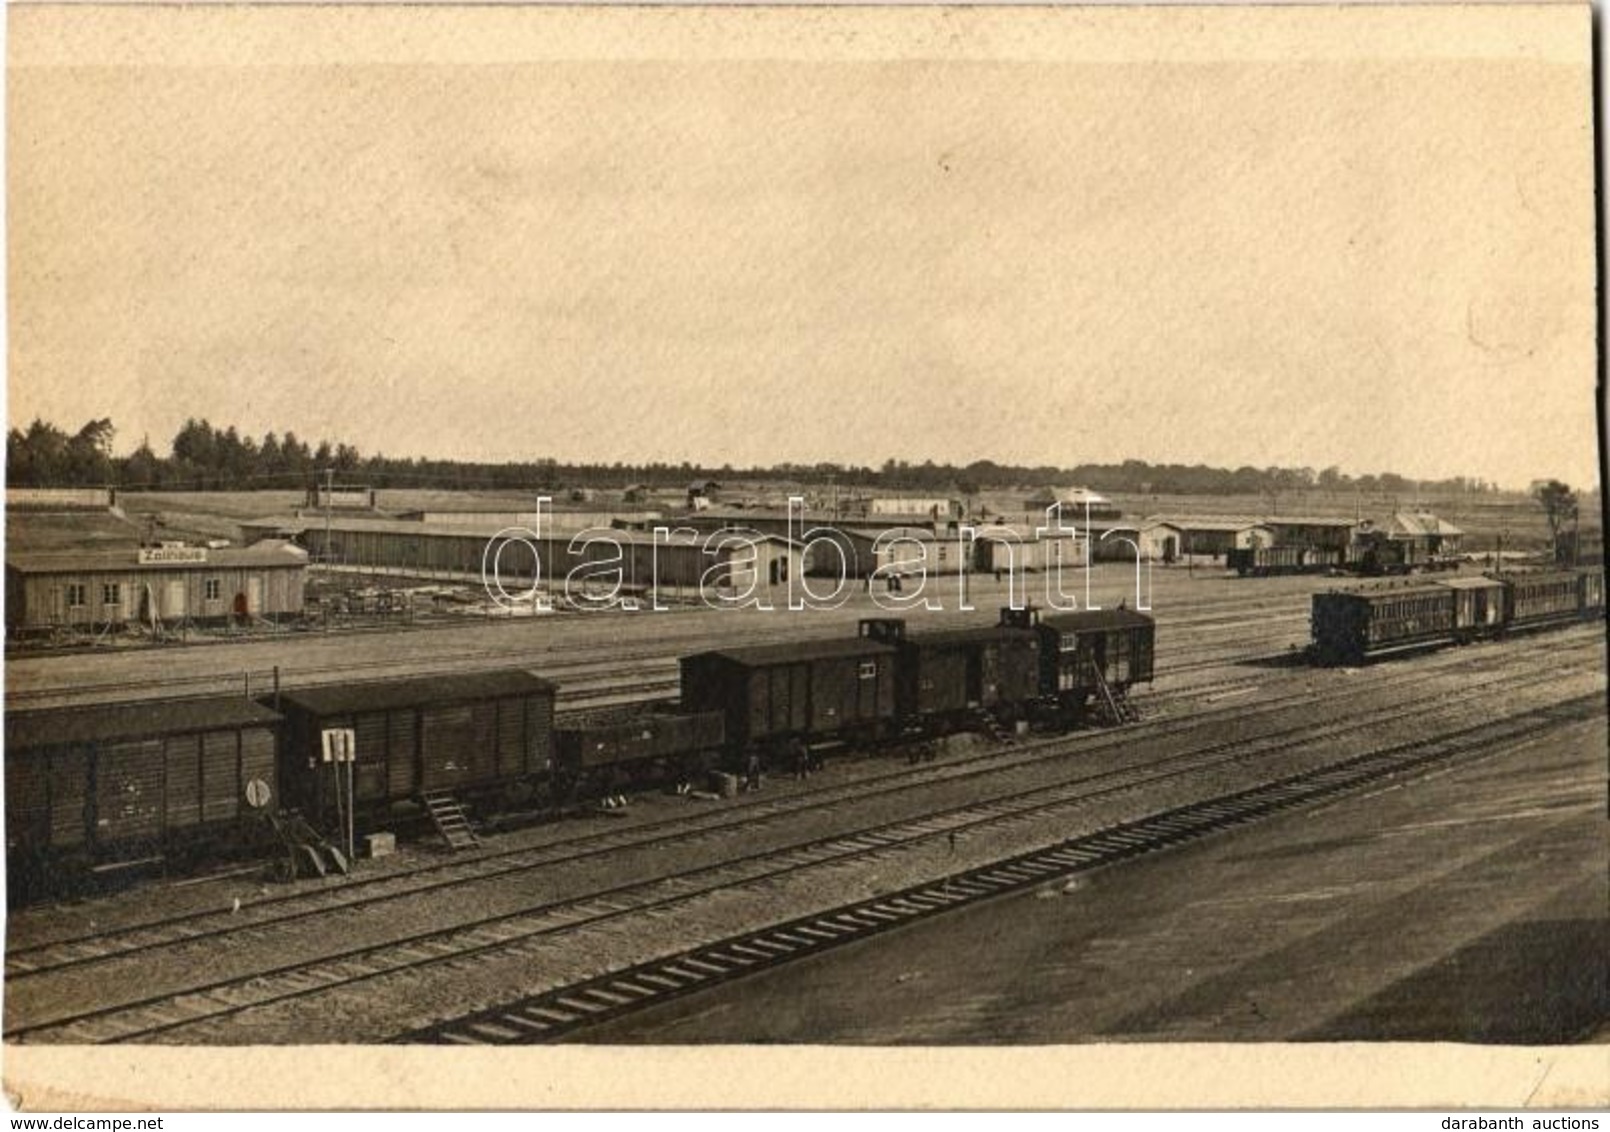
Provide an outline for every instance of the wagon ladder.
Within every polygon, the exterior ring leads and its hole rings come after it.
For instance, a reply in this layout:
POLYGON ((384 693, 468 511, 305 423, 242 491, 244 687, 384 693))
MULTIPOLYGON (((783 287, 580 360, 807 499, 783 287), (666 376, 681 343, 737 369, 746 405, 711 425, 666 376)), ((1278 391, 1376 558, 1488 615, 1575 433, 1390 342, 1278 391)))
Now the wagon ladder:
POLYGON ((1108 718, 1111 724, 1115 726, 1138 720, 1138 713, 1132 704, 1128 702, 1127 697, 1115 693, 1105 677, 1099 666, 1093 668, 1095 682, 1108 718))
POLYGON ((443 793, 424 794, 421 799, 436 829, 454 850, 479 846, 480 840, 471 827, 462 806, 451 794, 443 793))

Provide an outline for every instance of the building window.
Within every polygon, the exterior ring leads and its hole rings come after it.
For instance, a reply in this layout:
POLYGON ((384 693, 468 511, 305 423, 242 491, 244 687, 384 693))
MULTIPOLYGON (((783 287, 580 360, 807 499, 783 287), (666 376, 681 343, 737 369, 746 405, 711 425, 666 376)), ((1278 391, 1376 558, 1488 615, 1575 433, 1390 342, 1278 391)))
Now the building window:
POLYGON ((865 661, 860 664, 859 671, 859 677, 862 679, 876 679, 878 669, 876 661, 865 661))
POLYGON ((103 596, 102 601, 103 605, 114 606, 121 604, 121 587, 119 583, 104 583, 103 588, 103 596))
POLYGON ((85 606, 87 602, 87 586, 82 583, 69 583, 66 587, 66 603, 69 608, 77 608, 85 606))
POLYGON ((221 597, 221 580, 217 578, 207 578, 204 584, 204 592, 205 600, 210 601, 218 601, 221 597))

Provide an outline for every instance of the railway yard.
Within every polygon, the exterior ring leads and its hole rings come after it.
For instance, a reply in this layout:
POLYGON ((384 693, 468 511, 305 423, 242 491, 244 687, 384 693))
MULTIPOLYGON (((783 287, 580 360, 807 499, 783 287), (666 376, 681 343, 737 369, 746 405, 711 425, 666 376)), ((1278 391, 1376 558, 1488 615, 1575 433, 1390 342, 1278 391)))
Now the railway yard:
MULTIPOLYGON (((772 765, 758 793, 640 791, 622 808, 577 807, 558 819, 483 825, 479 845, 455 854, 427 835, 339 876, 275 882, 262 862, 233 862, 197 876, 146 876, 122 890, 14 909, 8 920, 4 1037, 13 1042, 293 1043, 780 1042, 964 1043, 1123 1040, 1428 1040, 1574 1042, 1610 1035, 1610 992, 1605 985, 1605 636, 1597 618, 1346 668, 1305 664, 1312 595, 1337 583, 1316 577, 1242 579, 1217 570, 1154 571, 1155 672, 1122 725, 1053 732, 968 730, 863 752, 836 750, 809 776, 772 765)), ((22 656, 7 662, 8 711, 466 672, 525 668, 559 684, 558 714, 676 695, 679 659, 696 650, 841 638, 879 611, 860 593, 835 611, 617 613, 147 649, 22 656)), ((950 611, 922 615, 928 628, 988 625, 1006 590, 987 575, 969 578, 970 612, 956 610, 954 578, 935 591, 950 611)), ((1135 606, 1134 569, 1106 565, 1092 571, 1097 601, 1135 606)))

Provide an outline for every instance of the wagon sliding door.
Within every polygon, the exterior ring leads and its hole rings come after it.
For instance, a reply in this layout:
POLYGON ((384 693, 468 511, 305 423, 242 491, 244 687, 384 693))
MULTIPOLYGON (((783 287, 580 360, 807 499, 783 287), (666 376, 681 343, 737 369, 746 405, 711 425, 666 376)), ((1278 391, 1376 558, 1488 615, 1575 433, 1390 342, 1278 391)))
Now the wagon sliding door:
POLYGON ((409 797, 420 789, 417 772, 418 759, 417 722, 416 712, 399 709, 388 714, 388 781, 390 798, 396 799, 409 797))
POLYGON ((421 788, 426 791, 450 790, 469 780, 473 745, 476 740, 476 717, 469 705, 427 707, 420 711, 421 788))
POLYGON ((102 744, 99 748, 95 769, 95 839, 98 847, 134 842, 156 844, 162 839, 164 820, 164 751, 161 739, 102 744))
POLYGON ((356 800, 361 804, 372 804, 384 802, 388 795, 388 721, 386 713, 375 711, 358 714, 353 721, 356 761, 353 771, 354 776, 353 787, 356 800))
POLYGON ((810 667, 799 664, 774 665, 754 672, 755 690, 751 732, 752 738, 811 730, 814 723, 809 712, 810 698, 810 667))

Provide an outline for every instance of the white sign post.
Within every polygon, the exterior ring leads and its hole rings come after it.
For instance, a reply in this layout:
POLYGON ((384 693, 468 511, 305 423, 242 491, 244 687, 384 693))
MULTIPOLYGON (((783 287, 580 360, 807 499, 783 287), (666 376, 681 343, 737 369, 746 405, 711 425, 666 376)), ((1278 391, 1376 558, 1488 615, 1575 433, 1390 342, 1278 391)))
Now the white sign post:
POLYGON ((355 807, 353 769, 356 758, 355 731, 350 728, 336 728, 322 730, 323 761, 331 764, 332 768, 339 820, 344 807, 344 821, 348 862, 355 861, 354 844, 354 811, 355 807), (345 782, 345 805, 342 804, 341 767, 344 762, 346 767, 345 782))

